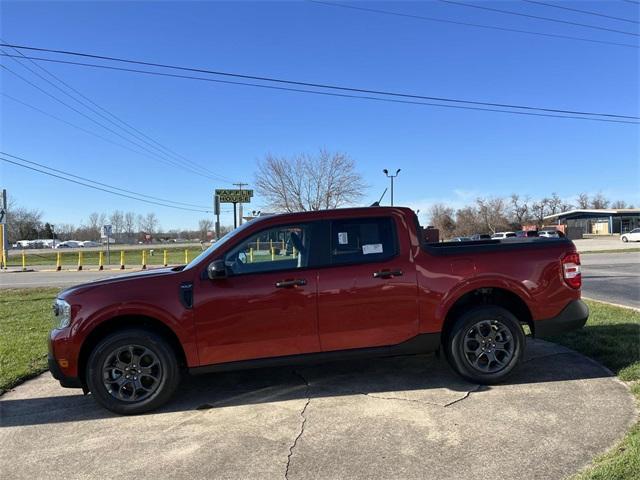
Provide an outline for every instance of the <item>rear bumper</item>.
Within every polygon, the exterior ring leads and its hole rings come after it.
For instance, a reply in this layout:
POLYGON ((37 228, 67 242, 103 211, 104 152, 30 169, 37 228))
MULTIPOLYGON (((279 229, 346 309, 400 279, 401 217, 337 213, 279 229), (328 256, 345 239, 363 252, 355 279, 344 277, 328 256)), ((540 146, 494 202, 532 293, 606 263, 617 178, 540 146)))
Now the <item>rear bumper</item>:
POLYGON ((578 299, 570 302, 557 316, 547 319, 534 322, 534 335, 537 337, 547 337, 582 328, 585 324, 589 315, 589 310, 587 305, 582 300, 578 299))
POLYGON ((53 346, 50 337, 48 344, 48 367, 53 377, 58 380, 62 387, 73 388, 83 388, 83 385, 80 379, 76 377, 70 377, 64 374, 61 370, 59 366, 54 357, 53 350, 53 346))

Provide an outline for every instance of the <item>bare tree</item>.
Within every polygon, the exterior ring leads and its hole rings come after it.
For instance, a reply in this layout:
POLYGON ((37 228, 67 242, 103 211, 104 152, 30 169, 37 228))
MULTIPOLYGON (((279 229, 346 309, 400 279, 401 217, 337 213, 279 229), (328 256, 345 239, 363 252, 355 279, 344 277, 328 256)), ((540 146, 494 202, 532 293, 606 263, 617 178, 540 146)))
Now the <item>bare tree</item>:
POLYGON ((208 232, 212 229, 213 225, 213 221, 211 219, 205 218, 206 219, 201 219, 199 222, 200 240, 206 240, 208 232))
POLYGON ((271 210, 290 212, 329 209, 352 204, 361 198, 366 187, 360 174, 356 172, 354 160, 341 153, 331 153, 323 149, 315 156, 304 154, 291 158, 268 156, 259 164, 254 183, 258 192, 266 201, 271 210))
POLYGON ((467 236, 480 233, 486 233, 482 222, 479 216, 478 211, 476 208, 470 206, 457 210, 455 218, 456 222, 456 235, 463 236, 467 236))
POLYGON ((150 212, 145 215, 146 216, 138 215, 138 223, 140 231, 148 234, 152 234, 156 233, 159 229, 159 225, 157 217, 155 213, 150 212))
POLYGON ((512 217, 515 223, 521 226, 528 220, 530 213, 530 209, 529 204, 530 200, 528 196, 523 199, 520 199, 520 196, 514 193, 510 197, 512 217))
POLYGON ((481 219, 484 230, 492 233, 509 228, 509 222, 507 216, 507 211, 505 199, 495 197, 487 199, 479 198, 476 201, 477 209, 480 220, 481 219))
POLYGON ((7 238, 13 242, 20 240, 30 240, 38 238, 38 234, 43 229, 42 220, 42 212, 38 210, 31 210, 16 206, 13 202, 8 205, 7 214, 7 238))
POLYGON ((123 232, 124 226, 124 216, 123 212, 119 210, 115 210, 110 216, 110 222, 112 226, 113 235, 115 239, 121 240, 123 232))
POLYGON ((135 213, 129 211, 124 214, 123 227, 124 233, 128 241, 132 241, 134 237, 135 233, 136 219, 135 213))
POLYGON ((533 219, 538 226, 542 226, 544 223, 544 218, 548 213, 548 199, 545 198, 537 202, 534 202, 531 206, 531 211, 533 219))
POLYGON ((100 235, 100 222, 101 218, 100 213, 94 212, 89 215, 87 224, 85 227, 87 239, 96 240, 100 235))
POLYGON ((438 203, 431 206, 429 210, 429 224, 432 225, 440 231, 440 238, 448 238, 452 236, 456 226, 454 219, 454 211, 452 208, 441 203, 438 203))
POLYGON ((614 201, 611 205, 611 208, 616 209, 621 209, 632 208, 631 206, 627 206, 626 202, 625 202, 621 200, 616 200, 618 201, 614 201))
POLYGON ((562 210, 563 200, 557 195, 559 194, 553 192, 551 198, 547 199, 547 208, 548 214, 553 214, 560 213, 562 210))
POLYGON ((583 192, 578 195, 577 200, 577 205, 579 209, 586 209, 590 208, 590 200, 588 194, 583 192))
POLYGON ((596 194, 591 200, 591 208, 596 209, 604 209, 608 208, 610 201, 600 193, 596 194))

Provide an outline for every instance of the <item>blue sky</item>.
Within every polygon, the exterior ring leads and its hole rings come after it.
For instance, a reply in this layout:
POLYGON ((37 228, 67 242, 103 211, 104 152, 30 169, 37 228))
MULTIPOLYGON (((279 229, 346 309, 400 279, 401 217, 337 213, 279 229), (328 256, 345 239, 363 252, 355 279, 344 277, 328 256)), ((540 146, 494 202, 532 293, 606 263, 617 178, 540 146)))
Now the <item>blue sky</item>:
MULTIPOLYGON (((300 2, 2 2, 2 38, 9 43, 92 53, 283 78, 493 102, 633 115, 639 115, 639 57, 636 49, 458 26, 300 2)), ((251 182, 257 162, 266 154, 289 155, 326 148, 350 154, 369 186, 364 204, 377 199, 388 183, 381 170, 403 168, 396 182, 396 203, 425 209, 436 200, 459 206, 481 195, 508 195, 514 192, 538 198, 554 192, 568 198, 584 191, 640 204, 639 128, 635 125, 513 115, 328 97, 140 75, 47 63, 43 66, 106 109, 173 150, 228 178, 251 182)), ((230 187, 122 149, 1 96, 1 150, 18 156, 141 193, 208 207, 213 189, 230 187)), ((156 211, 164 228, 195 228, 203 214, 150 206, 77 186, 0 162, 0 183, 21 206, 41 209, 52 223, 81 223, 92 211, 132 210, 138 213, 156 211)), ((360 2, 355 5, 418 15, 625 43, 638 44, 638 37, 511 16, 433 1, 417 2, 360 2)), ((3 70, 1 91, 75 124, 117 141, 116 137, 3 70)), ((481 3, 484 5, 638 33, 638 25, 515 1, 481 3)), ((566 1, 562 5, 638 20, 638 8, 626 1, 566 1)), ((0 62, 51 92, 57 92, 7 57, 0 62)), ((259 197, 249 208, 262 208, 259 197)), ((223 223, 233 222, 227 213, 223 223)))

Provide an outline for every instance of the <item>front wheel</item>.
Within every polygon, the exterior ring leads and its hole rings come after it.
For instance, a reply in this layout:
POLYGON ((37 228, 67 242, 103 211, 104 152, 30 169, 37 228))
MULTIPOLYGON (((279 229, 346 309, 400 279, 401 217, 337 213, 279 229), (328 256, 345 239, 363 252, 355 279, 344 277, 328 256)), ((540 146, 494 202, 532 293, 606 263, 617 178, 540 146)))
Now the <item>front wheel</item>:
POLYGON ((518 320, 512 313, 503 308, 495 306, 482 306, 471 309, 459 316, 446 340, 445 349, 449 363, 460 375, 471 382, 483 384, 491 384, 500 382, 511 373, 523 356, 525 344, 525 336, 518 320))
POLYGON ((121 414, 139 414, 158 408, 170 398, 178 385, 180 378, 180 373, 175 352, 162 337, 151 331, 140 329, 126 329, 107 336, 95 346, 88 360, 86 376, 88 386, 98 403, 111 411, 121 414))

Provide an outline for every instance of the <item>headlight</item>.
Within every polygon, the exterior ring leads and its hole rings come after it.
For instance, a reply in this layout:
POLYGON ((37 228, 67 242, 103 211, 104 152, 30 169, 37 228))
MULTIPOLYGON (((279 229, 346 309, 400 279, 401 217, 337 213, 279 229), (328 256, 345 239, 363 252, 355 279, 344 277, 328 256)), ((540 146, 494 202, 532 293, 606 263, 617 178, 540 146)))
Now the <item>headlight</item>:
POLYGON ((56 299, 54 303, 53 308, 54 315, 56 322, 54 328, 61 329, 69 326, 71 318, 71 308, 70 304, 65 301, 60 299, 56 299))

